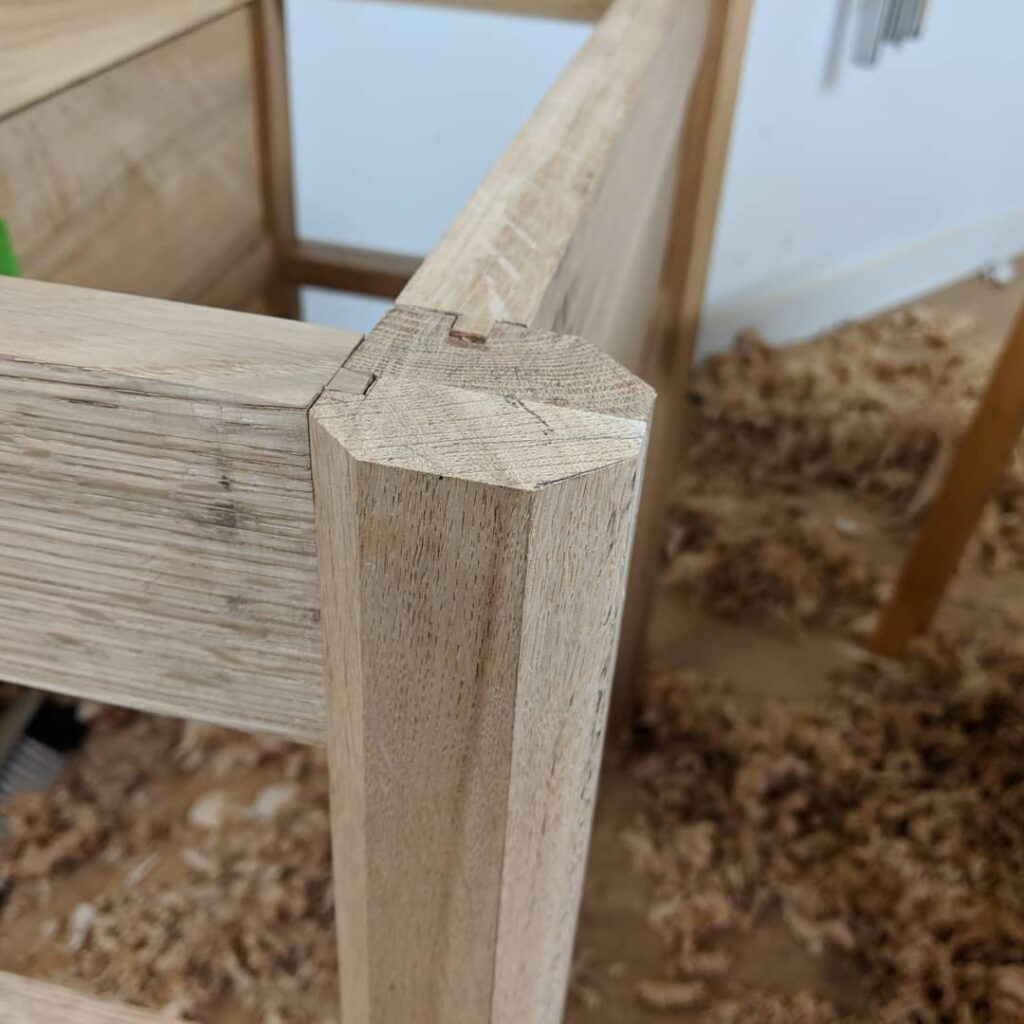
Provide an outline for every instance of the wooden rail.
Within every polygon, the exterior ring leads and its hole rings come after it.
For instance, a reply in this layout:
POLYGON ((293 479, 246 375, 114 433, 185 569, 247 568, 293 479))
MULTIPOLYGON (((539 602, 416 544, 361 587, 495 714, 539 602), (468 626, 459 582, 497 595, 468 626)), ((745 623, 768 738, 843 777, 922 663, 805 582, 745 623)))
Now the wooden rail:
MULTIPOLYGON (((618 0, 439 246, 405 284, 396 306, 363 341, 345 332, 27 281, 0 281, 0 568, 0 679, 328 744, 343 1019, 349 1024, 556 1024, 562 1014, 655 395, 644 382, 666 330, 666 263, 687 160, 703 160, 703 144, 691 145, 685 115, 707 53, 727 37, 713 0, 618 0)), ((301 251, 291 235, 284 160, 267 177, 277 259, 301 251)), ((279 0, 260 0, 260 52, 281 54, 279 0)), ((281 146, 282 92, 265 82, 264 146, 281 146)))
POLYGON ((172 1024, 173 1019, 158 1013, 96 999, 64 987, 40 982, 0 972, 0 1024, 116 1024, 172 1024))
MULTIPOLYGON (((307 411, 356 345, 357 335, 266 318, 0 277, 0 580, 0 678, 54 691, 312 741, 323 737, 323 696, 307 411)), ((366 378, 345 372, 334 385, 363 388, 366 378)))

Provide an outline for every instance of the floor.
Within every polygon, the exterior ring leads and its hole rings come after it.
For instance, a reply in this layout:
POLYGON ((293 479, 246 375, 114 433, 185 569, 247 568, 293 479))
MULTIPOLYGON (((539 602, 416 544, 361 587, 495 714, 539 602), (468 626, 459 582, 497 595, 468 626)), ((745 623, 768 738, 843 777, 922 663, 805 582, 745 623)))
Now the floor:
MULTIPOLYGON (((602 781, 577 944, 577 976, 566 1014, 567 1024, 648 1024, 707 1020, 705 1008, 660 1010, 638 999, 637 983, 665 975, 666 945, 647 922, 651 903, 649 884, 631 868, 630 856, 620 836, 635 818, 641 789, 622 764, 629 756, 613 754, 602 781)), ((731 691, 758 701, 769 691, 774 699, 820 705, 831 697, 831 673, 849 659, 848 644, 831 630, 793 630, 765 624, 739 624, 714 617, 670 585, 658 591, 651 624, 650 657, 653 664, 669 669, 695 668, 730 681, 731 691)), ((731 980, 785 995, 811 990, 851 1013, 863 1010, 857 966, 833 955, 810 957, 775 918, 750 934, 736 938, 731 980)), ((1007 287, 999 288, 975 277, 925 297, 927 306, 974 320, 971 344, 1000 346, 1024 301, 1024 273, 1007 287)), ((989 608, 1013 609, 1024 618, 1024 575, 1013 573, 994 579, 969 567, 959 573, 939 617, 943 623, 987 617, 989 608)), ((865 527, 857 542, 866 558, 890 570, 901 563, 905 551, 860 503, 823 490, 815 494, 815 511, 827 520, 842 515, 853 516, 865 527)))

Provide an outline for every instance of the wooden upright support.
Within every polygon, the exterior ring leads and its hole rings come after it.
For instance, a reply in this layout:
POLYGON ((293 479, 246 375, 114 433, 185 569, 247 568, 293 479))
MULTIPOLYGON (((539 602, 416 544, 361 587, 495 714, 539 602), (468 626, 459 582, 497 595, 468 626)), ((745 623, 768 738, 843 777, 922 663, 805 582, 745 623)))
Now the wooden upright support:
POLYGON ((658 391, 659 400, 651 434, 651 456, 638 530, 638 543, 631 570, 627 608, 617 672, 612 728, 629 726, 638 708, 648 619, 660 562, 661 544, 671 491, 683 445, 686 388, 698 333, 735 108, 746 47, 753 0, 713 0, 700 71, 687 110, 682 139, 671 231, 661 275, 660 301, 654 315, 646 358, 636 371, 658 391))
POLYGON ((553 1024, 561 1020, 594 799, 652 397, 648 388, 580 339, 498 323, 482 343, 451 336, 454 316, 401 307, 387 316, 345 365, 376 377, 364 395, 327 391, 310 413, 328 700, 328 733, 343 1020, 358 1024, 553 1024))
POLYGON ((912 636, 928 629, 985 506, 1006 467, 1024 428, 1024 313, 1022 309, 998 362, 974 419, 960 445, 939 496, 930 509, 900 577, 894 595, 882 614, 872 645, 876 653, 893 658, 902 654, 912 636))

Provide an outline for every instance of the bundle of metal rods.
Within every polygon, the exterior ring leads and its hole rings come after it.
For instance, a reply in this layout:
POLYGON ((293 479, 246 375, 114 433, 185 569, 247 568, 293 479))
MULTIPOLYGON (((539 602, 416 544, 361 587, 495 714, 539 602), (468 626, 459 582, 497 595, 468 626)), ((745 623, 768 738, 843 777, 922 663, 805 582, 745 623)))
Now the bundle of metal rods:
POLYGON ((861 7, 861 19, 855 54, 856 63, 867 66, 875 65, 878 61, 881 49, 884 44, 898 45, 909 39, 920 37, 930 0, 863 0, 861 7))

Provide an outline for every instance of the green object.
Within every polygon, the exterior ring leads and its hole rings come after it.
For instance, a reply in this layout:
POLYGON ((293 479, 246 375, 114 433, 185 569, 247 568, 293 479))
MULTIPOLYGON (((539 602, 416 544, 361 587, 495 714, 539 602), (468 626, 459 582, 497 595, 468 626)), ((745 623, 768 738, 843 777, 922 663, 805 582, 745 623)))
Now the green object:
POLYGON ((0 276, 20 276, 20 270, 10 234, 5 221, 0 218, 0 276))

